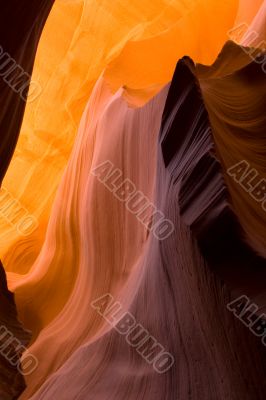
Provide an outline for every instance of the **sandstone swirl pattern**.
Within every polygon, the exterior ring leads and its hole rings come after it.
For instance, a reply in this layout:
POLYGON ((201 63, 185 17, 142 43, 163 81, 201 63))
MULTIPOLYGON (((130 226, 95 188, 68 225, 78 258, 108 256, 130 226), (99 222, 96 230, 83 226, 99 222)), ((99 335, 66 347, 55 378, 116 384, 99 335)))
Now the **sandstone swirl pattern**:
MULTIPOLYGON (((176 399, 260 400, 265 398, 265 351, 260 342, 225 308, 229 300, 242 293, 249 295, 261 308, 265 307, 265 211, 227 175, 227 168, 245 158, 263 176, 265 172, 265 75, 260 64, 250 57, 242 47, 228 40, 229 29, 245 20, 259 35, 258 41, 250 43, 244 35, 241 42, 246 46, 255 46, 257 54, 265 35, 265 1, 180 1, 128 2, 103 0, 100 7, 94 0, 60 1, 55 4, 45 26, 32 77, 40 81, 43 91, 38 99, 27 106, 16 150, 3 183, 6 188, 37 217, 39 225, 29 236, 22 238, 14 227, 0 218, 1 253, 10 289, 14 292, 20 320, 34 334, 29 350, 38 358, 39 366, 26 380, 26 388, 19 399, 107 400, 176 399), (160 375, 91 307, 91 301, 109 292, 176 358, 170 371, 160 375), (164 241, 158 241, 90 171, 107 159, 174 223, 174 233, 164 241)), ((16 112, 16 129, 5 125, 6 138, 13 138, 13 145, 5 143, 4 175, 14 148, 23 112, 23 107, 16 112)), ((41 15, 31 57, 31 66, 40 32, 52 2, 39 2, 41 15)), ((31 30, 25 22, 25 32, 31 30)))

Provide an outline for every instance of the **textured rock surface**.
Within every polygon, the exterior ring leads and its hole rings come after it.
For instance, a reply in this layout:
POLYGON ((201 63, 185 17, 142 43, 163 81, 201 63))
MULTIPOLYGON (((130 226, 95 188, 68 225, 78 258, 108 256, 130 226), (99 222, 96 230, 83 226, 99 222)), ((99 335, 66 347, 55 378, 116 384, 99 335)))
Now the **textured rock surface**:
MULTIPOLYGON (((214 137, 193 63, 187 57, 178 63, 171 85, 140 109, 128 109, 121 97, 121 90, 111 97, 102 80, 98 82, 83 119, 70 164, 62 182, 57 200, 60 205, 54 208, 53 224, 48 235, 56 234, 56 226, 65 207, 75 207, 80 214, 81 227, 75 224, 72 228, 83 231, 82 242, 88 237, 86 254, 80 254, 79 272, 70 300, 60 314, 39 337, 31 349, 42 361, 41 369, 37 371, 21 399, 41 399, 58 398, 62 392, 66 399, 90 400, 145 399, 259 400, 265 399, 265 377, 266 357, 265 346, 225 307, 231 299, 230 286, 241 293, 243 289, 242 262, 251 270, 257 268, 257 258, 240 236, 238 223, 231 210, 229 194, 224 182, 224 171, 215 152, 214 137), (168 239, 160 242, 151 234, 145 239, 147 233, 103 185, 89 174, 89 169, 108 159, 151 197, 158 208, 174 223, 175 231, 168 239), (91 310, 90 301, 107 292, 112 293, 122 304, 175 358, 175 363, 169 371, 160 375, 127 343, 124 336, 118 334, 115 328, 99 320, 99 316, 91 310), (73 195, 62 203, 64 188, 74 181, 73 195), (57 362, 58 369, 45 380, 49 370, 46 364, 52 359, 57 362), (87 195, 83 200, 84 209, 78 207, 76 200, 80 190, 87 195), (75 332, 78 325, 83 337, 80 347, 75 332), (219 271, 230 285, 226 285, 212 270, 219 271), (93 141, 92 158, 88 157, 88 144, 93 141), (73 349, 67 360, 67 343, 72 343, 73 349), (159 137, 156 141, 156 134, 161 114, 162 120, 159 137), (240 248, 229 248, 232 239, 236 240, 240 248), (89 292, 84 282, 92 280, 94 284, 89 292), (77 180, 72 174, 78 164, 80 168, 77 180), (93 125, 86 123, 91 115, 95 117, 93 125), (109 143, 106 137, 107 133, 113 138, 109 143), (38 380, 43 383, 37 392, 38 380), (44 357, 43 347, 49 348, 44 357), (57 345, 52 347, 51 336, 57 345), (248 262, 247 253, 252 258, 248 262), (76 306, 80 312, 76 316, 76 306)), ((23 298, 25 294, 21 288, 17 292, 23 298)), ((254 295, 251 282, 249 288, 254 295)))
MULTIPOLYGON (((34 76, 43 83, 44 91, 36 104, 28 105, 19 143, 5 182, 11 194, 38 218, 39 226, 31 235, 21 238, 15 226, 9 227, 4 218, 0 219, 1 246, 10 289, 15 291, 17 306, 22 323, 34 332, 30 350, 39 360, 38 368, 26 378, 27 386, 19 399, 108 400, 265 400, 265 347, 225 306, 237 294, 247 294, 261 306, 265 306, 265 261, 262 257, 265 251, 265 216, 249 196, 243 194, 226 176, 227 167, 245 156, 263 174, 265 170, 265 75, 259 65, 239 46, 228 42, 213 66, 194 65, 191 60, 208 64, 214 60, 228 37, 228 30, 248 14, 252 28, 260 31, 260 39, 264 38, 265 6, 254 16, 263 1, 211 0, 163 0, 135 2, 100 0, 57 0, 39 49, 34 76), (117 331, 118 315, 110 325, 91 305, 92 300, 110 292, 176 360, 172 369, 159 375, 117 331), (164 241, 158 241, 112 192, 113 181, 108 179, 109 190, 90 171, 107 159, 174 223, 175 232, 164 241), (179 61, 170 85, 164 86, 172 77, 177 60, 185 54, 190 55, 179 61), (79 129, 73 149, 72 144, 79 124, 79 129)), ((3 44, 14 58, 20 58, 30 73, 41 27, 52 3, 47 1, 11 2, 3 5, 2 19, 7 22, 11 7, 15 19, 19 17, 15 42, 11 33, 3 44)), ((5 130, 2 143, 3 175, 10 160, 18 133, 24 106, 14 101, 16 116, 11 115, 14 93, 8 92, 0 112, 5 130)), ((3 290, 10 303, 9 320, 3 309, 3 322, 27 343, 29 338, 17 321, 14 303, 3 278, 3 290)), ((18 374, 16 383, 12 384, 13 377, 3 359, 5 378, 1 383, 14 398, 25 384, 18 374)))

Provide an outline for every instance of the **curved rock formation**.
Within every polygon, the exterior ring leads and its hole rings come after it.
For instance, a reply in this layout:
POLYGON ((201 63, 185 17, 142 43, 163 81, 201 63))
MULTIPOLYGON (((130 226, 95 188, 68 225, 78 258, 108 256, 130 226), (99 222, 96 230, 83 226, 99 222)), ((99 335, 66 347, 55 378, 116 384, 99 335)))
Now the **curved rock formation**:
POLYGON ((215 64, 210 68, 198 66, 198 76, 204 100, 212 128, 217 153, 222 163, 225 181, 231 196, 233 209, 239 220, 248 242, 258 254, 265 257, 266 241, 264 233, 266 218, 266 208, 263 204, 264 191, 263 184, 266 174, 264 159, 265 155, 265 144, 266 136, 265 131, 266 117, 264 112, 266 103, 266 75, 263 69, 264 61, 266 66, 266 52, 256 51, 246 48, 238 47, 229 41, 215 64), (228 169, 245 162, 250 168, 243 169, 243 173, 234 178, 228 169), (253 188, 261 182, 262 192, 253 188))
POLYGON ((203 63, 213 62, 227 38, 227 32, 233 25, 237 13, 238 1, 190 0, 164 0, 132 2, 125 7, 125 0, 101 0, 100 9, 98 1, 90 0, 57 0, 54 5, 45 26, 38 50, 33 75, 33 80, 41 83, 43 91, 36 101, 28 103, 17 147, 5 180, 5 187, 38 219, 38 228, 24 238, 0 217, 0 249, 6 270, 14 273, 25 274, 31 269, 42 248, 55 196, 71 153, 81 118, 92 91, 102 72, 113 89, 124 88, 124 97, 129 103, 138 107, 146 102, 159 92, 171 79, 177 60, 185 54, 189 54, 194 59, 203 63), (221 15, 219 21, 213 20, 213 15, 221 15))
MULTIPOLYGON (((256 299, 265 293, 262 280, 265 276, 265 260, 256 256, 241 237, 239 223, 232 212, 230 192, 225 185, 225 173, 216 154, 215 135, 201 92, 201 82, 207 85, 208 77, 203 67, 195 67, 191 60, 185 58, 178 63, 170 88, 165 87, 162 92, 143 107, 129 110, 123 100, 121 90, 112 97, 102 78, 97 85, 84 116, 72 157, 59 191, 48 236, 38 268, 47 263, 48 250, 59 236, 60 216, 65 214, 64 209, 76 210, 78 217, 69 220, 72 224, 72 230, 87 252, 76 253, 82 246, 69 241, 69 253, 58 265, 66 265, 65 270, 60 273, 64 281, 72 266, 79 264, 76 281, 65 307, 38 337, 31 350, 41 361, 40 367, 28 380, 28 388, 21 398, 45 399, 63 394, 67 399, 128 399, 144 398, 159 399, 191 398, 243 400, 264 399, 264 388, 266 354, 260 341, 226 309, 226 305, 235 294, 244 293, 256 299), (176 231, 164 241, 160 241, 145 229, 120 201, 112 193, 113 180, 107 180, 105 185, 89 172, 107 160, 123 171, 123 177, 138 183, 138 189, 144 192, 174 225, 176 231), (91 306, 91 302, 109 292, 135 320, 175 358, 173 367, 161 375, 140 356, 135 347, 128 344, 129 336, 119 333, 121 313, 116 314, 111 325, 91 306), (222 281, 211 272, 210 267, 219 272, 233 290, 233 296, 225 287, 222 281), (65 188, 73 181, 71 198, 64 195, 65 188), (156 143, 161 114, 162 121, 157 152, 156 143), (82 203, 78 204, 79 190, 83 192, 82 203), (105 140, 108 132, 113 141, 105 140), (55 370, 51 375, 51 359, 55 370), (156 181, 156 192, 152 188, 156 181)), ((47 271, 50 293, 42 302, 51 313, 50 301, 56 306, 66 292, 54 293, 52 287, 56 288, 56 258, 53 254, 51 267, 47 271)), ((218 61, 221 70, 228 68, 228 52, 234 54, 234 63, 241 64, 243 50, 229 43, 225 47, 218 61)), ((33 271, 17 289, 18 303, 28 302, 29 285, 37 274, 33 271)), ((44 283, 35 280, 35 287, 31 285, 31 295, 35 297, 34 290, 44 292, 44 283)))
MULTIPOLYGON (((37 58, 34 77, 39 77, 45 88, 37 105, 28 104, 20 139, 5 182, 7 190, 38 218, 39 224, 35 231, 22 238, 16 227, 9 228, 1 221, 1 246, 10 289, 14 291, 20 319, 34 333, 29 351, 38 359, 38 368, 25 377, 27 386, 19 399, 110 400, 177 400, 261 400, 265 398, 265 352, 262 342, 228 310, 228 303, 240 295, 249 296, 257 305, 256 312, 249 318, 262 320, 260 329, 264 330, 262 312, 265 305, 265 258, 264 215, 261 201, 256 201, 265 189, 241 192, 239 171, 227 172, 242 160, 251 166, 252 175, 240 177, 247 182, 264 175, 265 121, 265 82, 263 45, 248 42, 249 33, 244 34, 241 43, 257 47, 255 49, 227 42, 216 61, 210 66, 195 63, 212 64, 229 34, 229 29, 246 15, 250 16, 251 29, 258 29, 260 41, 264 36, 265 7, 260 0, 248 5, 244 2, 207 0, 163 1, 133 3, 126 9, 124 0, 102 0, 100 9, 89 0, 63 1, 56 3, 46 27, 37 58), (158 217, 167 222, 170 233, 161 239, 158 217), (80 127, 72 150, 72 145, 78 123, 80 127), (174 64, 185 54, 190 55, 179 60, 173 76, 174 64)), ((52 2, 32 2, 31 9, 17 7, 14 13, 25 12, 25 21, 18 25, 22 44, 37 36, 52 2), (32 30, 29 19, 39 15, 32 30)), ((3 146, 7 147, 2 170, 4 174, 14 147, 23 111, 21 100, 17 100, 17 116, 8 127, 3 146)), ((8 299, 14 319, 6 321, 8 328, 26 342, 29 338, 15 319, 15 309, 3 276, 3 292, 8 299)), ((23 388, 23 379, 15 371, 4 380, 6 396, 17 396, 23 388), (11 390, 6 387, 9 377, 16 379, 11 390)), ((31 73, 34 47, 9 47, 20 55, 31 73)), ((2 119, 9 114, 14 95, 9 92, 2 119)))

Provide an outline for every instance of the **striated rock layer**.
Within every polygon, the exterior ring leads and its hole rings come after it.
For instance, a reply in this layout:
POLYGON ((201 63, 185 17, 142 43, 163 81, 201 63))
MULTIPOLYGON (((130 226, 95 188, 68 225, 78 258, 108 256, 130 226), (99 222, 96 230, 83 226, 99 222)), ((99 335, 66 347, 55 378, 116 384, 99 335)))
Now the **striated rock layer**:
POLYGON ((233 209, 242 227, 247 241, 257 253, 264 257, 266 256, 266 240, 265 236, 266 210, 263 200, 266 194, 266 190, 263 183, 266 176, 265 160, 266 124, 266 74, 263 69, 264 61, 266 67, 266 52, 257 50, 250 53, 249 49, 238 47, 232 42, 228 42, 215 63, 209 68, 198 65, 197 72, 203 98, 210 119, 217 154, 222 165, 226 184, 230 193, 233 209), (242 184, 227 173, 227 170, 244 161, 249 166, 246 170, 242 168, 242 173, 238 174, 238 178, 246 177, 242 184), (253 189, 261 181, 261 193, 253 189))
MULTIPOLYGON (((236 91, 240 85, 244 86, 247 79, 249 83, 250 70, 253 64, 254 72, 261 81, 261 92, 257 91, 258 85, 248 87, 247 93, 254 91, 257 95, 257 104, 261 104, 261 109, 257 112, 263 117, 254 121, 254 141, 263 141, 263 126, 264 116, 262 112, 263 98, 266 92, 264 86, 266 79, 258 70, 259 66, 248 58, 242 49, 228 41, 214 66, 208 68, 199 65, 195 67, 192 61, 185 58, 178 64, 168 96, 162 122, 161 134, 162 150, 165 166, 169 166, 174 159, 178 170, 176 180, 180 181, 179 203, 182 220, 189 226, 197 239, 203 254, 210 264, 229 285, 236 295, 245 294, 251 297, 262 307, 266 306, 266 292, 264 284, 266 276, 266 262, 264 258, 258 255, 258 246, 254 246, 254 240, 249 240, 251 230, 256 226, 256 235, 262 243, 261 248, 264 249, 264 228, 266 221, 266 215, 262 207, 258 207, 258 203, 233 180, 228 175, 223 160, 235 157, 235 163, 243 158, 235 156, 234 150, 243 151, 245 147, 250 150, 249 160, 255 156, 249 143, 243 134, 242 139, 242 146, 238 146, 233 142, 239 138, 239 132, 233 128, 237 123, 236 116, 231 112, 232 125, 221 136, 219 127, 224 124, 217 97, 215 102, 208 98, 208 104, 213 104, 208 113, 204 103, 206 87, 212 86, 216 88, 216 95, 220 100, 218 88, 226 88, 226 84, 219 86, 213 76, 219 71, 219 82, 228 79, 228 72, 238 65, 238 73, 242 77, 230 75, 232 91, 236 80, 236 91), (227 143, 227 148, 220 152, 219 137, 227 143), (180 93, 183 103, 176 107, 176 93, 180 93), (220 119, 216 118, 215 122, 219 125, 212 124, 214 114, 219 112, 220 119), (260 214, 258 219, 255 213, 257 209, 260 214), (237 207, 235 203, 239 204, 242 199, 241 207, 237 207), (243 197, 249 204, 243 203, 243 197), (231 67, 228 60, 233 60, 231 67), (232 146, 228 147, 231 138, 232 146), (243 220, 247 222, 242 224, 243 220)), ((245 107, 245 118, 250 118, 248 112, 252 113, 254 104, 250 104, 249 110, 245 107)))
MULTIPOLYGON (((27 386, 20 399, 107 400, 131 399, 172 400, 203 399, 256 400, 265 398, 265 352, 262 344, 226 307, 229 300, 239 294, 249 295, 261 307, 265 307, 265 259, 264 214, 261 207, 228 176, 227 169, 243 158, 263 176, 265 165, 265 77, 262 66, 263 53, 255 61, 248 50, 228 42, 212 67, 196 65, 188 58, 182 59, 178 64, 170 86, 164 86, 171 78, 177 59, 188 53, 197 62, 212 63, 228 35, 227 30, 251 9, 253 16, 261 1, 237 10, 239 1, 187 0, 183 2, 166 0, 163 10, 161 0, 134 5, 125 11, 124 0, 101 2, 101 13, 92 1, 78 0, 74 2, 59 1, 47 30, 35 76, 40 72, 45 82, 45 92, 36 106, 29 106, 20 142, 6 181, 8 189, 39 217, 39 226, 33 234, 21 239, 15 229, 3 228, 2 243, 10 288, 15 291, 19 314, 25 325, 33 331, 33 343, 29 350, 38 358, 38 368, 26 377, 27 386), (175 359, 170 369, 160 374, 116 330, 123 325, 120 311, 109 324, 101 314, 106 305, 97 310, 91 303, 108 292, 121 302, 121 306, 175 359), (145 226, 126 208, 124 196, 132 185, 152 202, 174 225, 174 232, 161 242, 149 230, 155 219, 149 214, 145 226), (114 180, 108 178, 104 185, 92 172, 100 163, 111 162, 118 171, 118 182, 128 178, 131 183, 120 191, 121 201, 113 194, 114 180), (97 83, 85 109, 72 153, 68 160, 80 115, 97 79, 97 83), (54 196, 65 165, 65 169, 55 200, 54 196), (102 19, 100 34, 93 35, 102 19), (49 41, 54 40, 55 47, 51 50, 49 41)), ((32 8, 15 7, 26 19, 17 25, 21 40, 27 45, 43 23, 51 2, 32 2, 32 8), (30 19, 34 16, 37 25, 31 29, 30 19)), ((16 117, 5 128, 3 175, 11 157, 24 108, 18 105, 16 117)), ((260 30, 260 41, 264 36, 265 5, 262 5, 250 28, 260 30)), ((21 56, 31 72, 33 56, 32 46, 22 46, 21 56)), ((10 96, 2 109, 3 119, 10 115, 10 96)), ((20 51, 7 42, 6 47, 14 57, 20 51)))
MULTIPOLYGON (((41 317, 39 326, 48 322, 30 349, 40 361, 40 367, 27 379, 28 387, 20 399, 46 399, 53 398, 97 400, 138 399, 156 399, 256 400, 265 398, 265 379, 266 351, 260 340, 229 312, 226 306, 235 293, 247 294, 263 302, 266 293, 261 278, 265 276, 265 261, 251 250, 241 233, 241 226, 232 206, 230 193, 225 184, 225 171, 216 150, 216 136, 201 91, 201 80, 197 78, 198 71, 190 59, 184 58, 178 64, 169 89, 168 85, 143 108, 129 109, 122 97, 122 89, 113 96, 102 79, 97 84, 84 115, 70 162, 62 180, 53 211, 46 242, 35 269, 16 285, 16 294, 19 303, 26 312, 29 325, 34 323, 34 315, 41 317), (175 230, 167 239, 160 241, 153 235, 126 209, 124 201, 120 201, 91 172, 94 168, 108 160, 143 191, 174 225, 175 230), (91 305, 91 301, 110 292, 122 305, 174 358, 174 366, 160 375, 117 331, 121 314, 116 315, 111 326, 91 305), (60 237, 62 219, 69 225, 72 233, 64 252, 52 246, 60 237), (60 274, 64 289, 57 286, 57 270, 63 264, 60 274), (218 271, 228 284, 227 288, 214 271, 218 271), (75 277, 75 283, 70 281, 70 266, 75 277), (31 300, 39 293, 38 297, 33 306, 31 300), (45 275, 40 275, 37 271, 45 271, 45 275), (241 275, 247 269, 247 277, 241 275), (42 313, 37 311, 42 305, 42 313), (233 288, 233 295, 228 291, 233 288)), ((228 44, 222 53, 220 63, 228 65, 228 44)), ((242 55, 237 46, 233 46, 233 53, 240 64, 242 55)), ((110 179, 109 188, 115 183, 110 179)))
MULTIPOLYGON (((38 220, 38 227, 25 237, 21 236, 0 214, 0 250, 6 271, 24 274, 31 269, 40 252, 43 245, 54 199, 65 168, 68 162, 83 112, 94 87, 102 72, 114 93, 119 87, 124 87, 124 97, 129 103, 138 106, 145 103, 160 91, 171 79, 177 60, 185 54, 189 54, 195 61, 207 64, 214 61, 228 36, 227 32, 235 24, 239 0, 152 0, 114 0, 62 0, 58 0, 54 4, 44 29, 39 45, 33 72, 33 80, 39 82, 43 90, 37 100, 27 104, 18 144, 4 182, 5 186, 38 220), (215 20, 212 15, 220 15, 219 19, 215 20)), ((249 7, 251 15, 256 7, 252 3, 249 7)))

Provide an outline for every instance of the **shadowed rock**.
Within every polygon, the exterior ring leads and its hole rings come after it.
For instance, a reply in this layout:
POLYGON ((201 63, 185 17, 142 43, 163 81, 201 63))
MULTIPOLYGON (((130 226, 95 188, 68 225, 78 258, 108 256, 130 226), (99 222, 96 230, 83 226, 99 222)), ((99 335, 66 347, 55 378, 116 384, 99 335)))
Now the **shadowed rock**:
POLYGON ((31 336, 29 331, 24 330, 17 318, 17 313, 13 294, 8 291, 5 273, 2 265, 0 262, 0 396, 1 400, 10 400, 17 399, 20 393, 24 390, 25 386, 24 378, 18 369, 21 350, 18 354, 18 342, 23 346, 27 346, 31 336), (12 336, 13 334, 13 339, 17 341, 12 349, 12 336), (3 356, 8 353, 10 357, 3 356), (12 357, 12 363, 8 360, 12 357))

